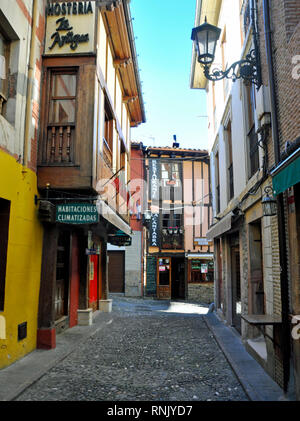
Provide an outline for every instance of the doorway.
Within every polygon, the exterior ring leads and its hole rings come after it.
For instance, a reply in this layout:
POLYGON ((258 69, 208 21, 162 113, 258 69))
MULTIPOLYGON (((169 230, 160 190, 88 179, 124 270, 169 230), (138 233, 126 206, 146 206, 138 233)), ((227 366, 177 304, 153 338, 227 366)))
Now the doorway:
POLYGON ((230 254, 231 276, 231 300, 232 322, 232 326, 241 334, 241 287, 240 264, 240 251, 239 236, 239 232, 235 232, 229 236, 230 254))
POLYGON ((0 198, 0 311, 4 311, 5 291, 6 270, 7 260, 8 239, 9 231, 10 209, 10 201, 5 200, 0 198))
POLYGON ((183 257, 181 258, 172 258, 172 262, 171 283, 171 298, 174 299, 185 299, 185 261, 183 257))
POLYGON ((98 301, 98 255, 91 255, 89 259, 89 307, 93 309, 93 311, 97 311, 98 301))
POLYGON ((250 259, 249 263, 251 300, 251 310, 253 314, 265 314, 265 296, 264 291, 263 268, 262 241, 262 236, 261 221, 259 220, 249 224, 249 253, 250 259))
POLYGON ((232 278, 232 315, 233 325, 238 332, 241 333, 241 294, 240 271, 240 255, 239 246, 236 245, 231 247, 231 256, 232 278))
POLYGON ((124 281, 125 267, 125 251, 109 251, 108 254, 109 259, 108 268, 108 274, 109 292, 114 293, 124 293, 125 289, 124 281))
POLYGON ((60 231, 58 239, 57 252, 56 275, 55 303, 55 321, 58 323, 68 315, 69 305, 69 270, 70 248, 70 233, 67 231, 60 231))
POLYGON ((157 298, 160 299, 171 299, 171 258, 167 257, 165 258, 158 258, 157 261, 157 269, 158 273, 157 278, 157 298))

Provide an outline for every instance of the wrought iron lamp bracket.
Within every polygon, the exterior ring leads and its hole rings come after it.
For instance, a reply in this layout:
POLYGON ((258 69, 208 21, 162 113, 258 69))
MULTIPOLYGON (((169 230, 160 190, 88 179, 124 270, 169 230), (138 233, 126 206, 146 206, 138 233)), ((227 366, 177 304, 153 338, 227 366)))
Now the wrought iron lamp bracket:
POLYGON ((260 67, 258 63, 257 56, 255 49, 253 49, 246 55, 245 59, 240 60, 233 63, 229 68, 225 70, 215 69, 210 73, 210 66, 204 64, 204 74, 206 78, 212 81, 217 81, 221 80, 225 78, 235 81, 238 79, 242 79, 248 82, 253 82, 258 88, 261 84, 261 80, 260 73, 259 69, 260 67))

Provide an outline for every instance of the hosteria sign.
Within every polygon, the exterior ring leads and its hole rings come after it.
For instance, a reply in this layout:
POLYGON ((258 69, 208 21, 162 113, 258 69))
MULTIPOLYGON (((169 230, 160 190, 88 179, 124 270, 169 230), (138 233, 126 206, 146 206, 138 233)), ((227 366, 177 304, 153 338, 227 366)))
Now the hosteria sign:
POLYGON ((88 53, 94 51, 95 12, 95 3, 90 1, 80 1, 78 2, 54 2, 47 5, 46 12, 47 21, 46 32, 46 38, 45 55, 79 53, 88 53))
POLYGON ((99 220, 99 215, 97 211, 96 205, 88 203, 73 203, 69 204, 63 204, 57 205, 56 210, 56 222, 62 223, 73 224, 88 224, 97 223, 99 220))

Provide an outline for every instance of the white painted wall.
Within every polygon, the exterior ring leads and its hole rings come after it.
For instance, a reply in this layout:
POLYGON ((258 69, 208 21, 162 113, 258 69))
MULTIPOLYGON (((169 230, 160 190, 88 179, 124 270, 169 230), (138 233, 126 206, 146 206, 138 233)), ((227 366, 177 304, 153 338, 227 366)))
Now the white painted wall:
MULTIPOLYGON (((220 195, 220 212, 224 212, 229 204, 228 200, 229 194, 227 174, 228 162, 228 155, 226 137, 224 130, 224 126, 228 116, 230 116, 232 133, 232 147, 234 182, 234 197, 237 197, 246 187, 248 180, 248 154, 245 123, 245 106, 243 81, 239 80, 233 82, 227 79, 227 92, 224 88, 225 80, 220 80, 213 83, 209 81, 207 85, 207 100, 208 120, 209 124, 208 135, 209 150, 211 155, 211 175, 213 199, 213 208, 215 216, 216 204, 216 175, 214 154, 218 149, 219 153, 220 195)), ((222 53, 221 42, 226 31, 225 62, 229 65, 241 59, 246 42, 242 45, 240 22, 240 18, 239 1, 223 0, 219 18, 218 27, 222 29, 221 35, 217 45, 215 60, 210 70, 222 67, 222 53)), ((262 158, 260 155, 260 163, 262 163, 262 158)))

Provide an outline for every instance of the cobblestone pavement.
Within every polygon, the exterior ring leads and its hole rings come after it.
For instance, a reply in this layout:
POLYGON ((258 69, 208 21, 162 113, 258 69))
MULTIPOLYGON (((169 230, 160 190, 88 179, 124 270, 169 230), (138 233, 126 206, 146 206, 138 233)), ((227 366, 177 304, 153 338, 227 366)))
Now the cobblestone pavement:
POLYGON ((39 380, 23 392, 17 399, 24 401, 92 401, 235 401, 244 401, 248 399, 223 354, 206 325, 203 316, 207 311, 206 307, 185 303, 130 299, 116 297, 113 301, 113 311, 109 315, 102 329, 100 329, 84 343, 80 343, 76 350, 50 370, 39 380))

